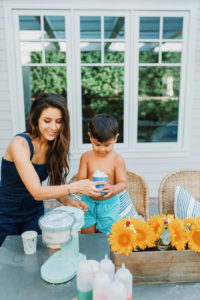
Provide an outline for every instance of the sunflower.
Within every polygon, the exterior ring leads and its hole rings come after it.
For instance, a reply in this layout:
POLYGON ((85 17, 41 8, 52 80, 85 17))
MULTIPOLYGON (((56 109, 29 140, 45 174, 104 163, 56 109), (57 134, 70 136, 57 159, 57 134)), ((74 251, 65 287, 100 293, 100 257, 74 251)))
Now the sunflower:
POLYGON ((184 226, 188 229, 190 230, 192 225, 196 222, 195 221, 193 217, 188 217, 190 218, 185 218, 184 221, 184 226))
POLYGON ((196 252, 200 252, 200 217, 197 217, 194 224, 192 224, 191 229, 192 230, 188 232, 188 245, 190 249, 196 252))
POLYGON ((130 222, 133 226, 135 231, 136 231, 136 241, 137 247, 144 250, 147 247, 151 247, 155 246, 156 236, 152 227, 147 223, 138 219, 134 218, 130 218, 130 222))
POLYGON ((186 245, 188 241, 188 238, 186 230, 185 231, 183 220, 181 220, 177 218, 176 217, 173 221, 172 219, 168 226, 168 228, 170 235, 171 241, 171 245, 175 247, 178 250, 184 250, 186 245))
POLYGON ((119 254, 123 254, 127 255, 131 253, 134 247, 135 249, 136 245, 136 235, 133 230, 128 227, 130 226, 126 226, 126 220, 123 219, 122 221, 117 220, 112 226, 111 234, 110 234, 108 239, 109 243, 111 246, 111 251, 116 252, 119 254))
POLYGON ((159 239, 162 232, 164 228, 164 221, 162 217, 160 216, 155 215, 153 216, 149 219, 148 224, 152 227, 154 231, 156 236, 156 240, 158 240, 159 239))

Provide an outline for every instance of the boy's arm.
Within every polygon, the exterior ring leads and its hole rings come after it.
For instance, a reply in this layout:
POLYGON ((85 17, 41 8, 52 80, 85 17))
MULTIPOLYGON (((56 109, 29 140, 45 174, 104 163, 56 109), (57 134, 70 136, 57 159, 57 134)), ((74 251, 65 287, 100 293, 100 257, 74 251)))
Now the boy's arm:
POLYGON ((116 159, 115 175, 116 185, 115 183, 116 193, 117 193, 121 192, 126 189, 126 168, 125 163, 122 157, 118 156, 117 161, 116 159))
POLYGON ((106 192, 106 197, 110 197, 111 196, 119 193, 126 189, 126 169, 124 159, 123 161, 122 157, 118 156, 115 161, 116 162, 115 167, 115 183, 114 185, 106 184, 104 185, 104 189, 106 192))
POLYGON ((85 152, 81 157, 80 161, 79 168, 77 176, 77 179, 78 181, 81 180, 89 178, 86 176, 88 175, 87 172, 87 155, 85 152))

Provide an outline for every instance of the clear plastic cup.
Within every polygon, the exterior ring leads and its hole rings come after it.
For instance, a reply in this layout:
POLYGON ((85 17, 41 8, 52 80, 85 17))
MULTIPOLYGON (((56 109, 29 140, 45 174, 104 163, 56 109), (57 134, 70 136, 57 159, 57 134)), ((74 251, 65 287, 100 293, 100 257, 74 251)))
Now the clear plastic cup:
POLYGON ((37 244, 37 232, 35 231, 26 231, 21 234, 21 235, 23 243, 24 249, 25 254, 34 254, 36 252, 37 244))

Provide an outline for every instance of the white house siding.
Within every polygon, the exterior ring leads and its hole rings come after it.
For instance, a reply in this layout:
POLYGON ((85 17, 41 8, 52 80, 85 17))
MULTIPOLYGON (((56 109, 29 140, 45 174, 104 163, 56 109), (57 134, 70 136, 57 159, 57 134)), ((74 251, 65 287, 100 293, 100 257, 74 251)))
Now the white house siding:
POLYGON ((6 44, 5 23, 3 2, 4 1, 0 0, 0 155, 1 157, 4 152, 7 144, 12 136, 12 127, 11 112, 10 101, 9 90, 8 69, 7 59, 6 44))
MULTIPOLYGON (((199 0, 196 4, 198 8, 196 12, 196 26, 194 29, 196 38, 195 39, 195 46, 194 57, 188 57, 188 59, 192 59, 193 61, 191 73, 192 78, 192 89, 190 93, 190 106, 189 110, 190 118, 190 123, 189 146, 187 155, 183 156, 167 157, 158 154, 153 157, 141 157, 138 155, 132 154, 121 153, 125 160, 127 169, 132 170, 140 174, 146 181, 149 187, 150 197, 157 197, 158 189, 160 183, 163 177, 169 173, 176 170, 186 168, 200 168, 200 4, 199 0)), ((9 93, 10 89, 9 83, 7 54, 6 33, 5 33, 3 1, 0 0, 0 155, 2 156, 9 141, 12 136, 12 122, 10 101, 11 101, 9 93)), ((77 155, 71 155, 71 166, 70 177, 77 172, 81 153, 77 155)))

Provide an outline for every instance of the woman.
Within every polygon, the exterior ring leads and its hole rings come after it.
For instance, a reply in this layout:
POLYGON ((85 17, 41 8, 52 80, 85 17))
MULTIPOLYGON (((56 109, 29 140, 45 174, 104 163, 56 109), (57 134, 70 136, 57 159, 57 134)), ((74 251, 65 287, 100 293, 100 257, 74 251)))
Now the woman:
POLYGON ((62 97, 51 93, 44 93, 32 103, 27 132, 15 136, 8 146, 2 159, 1 170, 0 195, 0 246, 7 235, 17 235, 27 230, 35 230, 40 234, 40 229, 38 225, 38 218, 44 214, 43 200, 53 199, 55 198, 63 204, 66 205, 78 206, 84 210, 88 209, 84 202, 74 200, 69 197, 69 193, 75 193, 79 192, 91 196, 98 196, 101 190, 94 186, 100 183, 87 180, 65 184, 69 169, 69 165, 68 161, 69 157, 70 131, 68 110, 62 97), (42 183, 48 176, 50 185, 42 187, 42 183))

